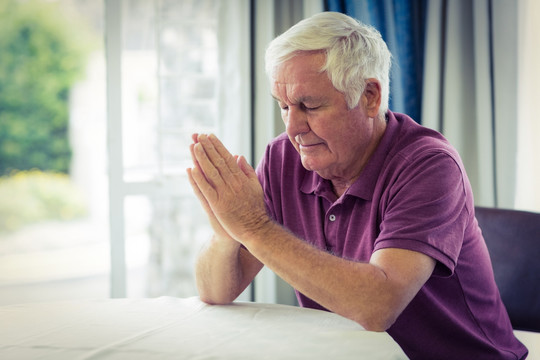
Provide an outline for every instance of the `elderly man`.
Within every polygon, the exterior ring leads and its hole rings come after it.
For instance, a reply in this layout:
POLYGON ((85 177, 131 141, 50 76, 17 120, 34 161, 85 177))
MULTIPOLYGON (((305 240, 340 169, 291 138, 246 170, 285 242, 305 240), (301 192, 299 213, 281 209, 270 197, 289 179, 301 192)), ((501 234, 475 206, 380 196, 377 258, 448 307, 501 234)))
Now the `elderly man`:
POLYGON ((301 306, 332 311, 357 322, 368 330, 388 332, 411 358, 442 359, 523 359, 528 351, 515 337, 495 283, 488 253, 475 217, 472 191, 459 155, 439 133, 420 126, 407 116, 388 110, 390 54, 378 31, 340 13, 321 13, 299 23, 273 41, 267 50, 266 67, 272 86, 272 95, 280 106, 287 132, 270 142, 256 173, 242 157, 232 156, 214 135, 194 134, 191 149, 194 165, 188 172, 192 186, 210 219, 215 235, 201 253, 196 268, 198 289, 202 300, 214 304, 230 303, 243 291, 263 266, 267 266, 295 288, 301 306))

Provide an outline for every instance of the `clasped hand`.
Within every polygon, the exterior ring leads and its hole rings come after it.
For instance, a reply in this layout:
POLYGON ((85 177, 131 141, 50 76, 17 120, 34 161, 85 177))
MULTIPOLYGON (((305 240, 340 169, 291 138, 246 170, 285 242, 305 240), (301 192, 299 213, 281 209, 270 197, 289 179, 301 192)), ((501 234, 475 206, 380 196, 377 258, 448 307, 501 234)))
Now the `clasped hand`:
POLYGON ((194 191, 208 216, 217 237, 233 239, 243 244, 250 239, 253 234, 262 229, 270 220, 266 212, 263 195, 263 191, 255 172, 243 156, 233 156, 215 135, 196 134, 192 135, 193 143, 189 145, 194 167, 187 170, 189 180, 194 191))

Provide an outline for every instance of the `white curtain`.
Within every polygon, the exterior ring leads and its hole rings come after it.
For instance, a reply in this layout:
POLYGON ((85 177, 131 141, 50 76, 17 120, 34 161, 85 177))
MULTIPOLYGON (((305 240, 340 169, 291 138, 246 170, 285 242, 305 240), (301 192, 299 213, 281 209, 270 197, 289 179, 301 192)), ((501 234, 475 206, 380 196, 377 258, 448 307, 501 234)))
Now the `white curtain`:
MULTIPOLYGON (((254 23, 255 27, 254 32, 255 45, 254 52, 254 80, 255 84, 254 103, 254 135, 253 142, 254 164, 258 163, 263 154, 269 140, 285 130, 276 102, 271 98, 269 82, 264 71, 264 52, 269 42, 275 37, 283 32, 303 18, 308 17, 323 10, 323 2, 319 0, 272 0, 270 1, 257 1, 253 2, 254 23)), ((296 299, 293 288, 277 276, 269 269, 265 267, 257 276, 255 283, 254 300, 259 302, 278 303, 289 305, 296 305, 296 299)))
POLYGON ((422 116, 424 125, 442 132, 458 150, 463 160, 472 185, 477 205, 513 208, 515 199, 517 128, 517 2, 498 0, 455 0, 451 1, 433 0, 428 3, 423 107, 422 116))
POLYGON ((247 159, 251 161, 250 138, 251 134, 250 121, 251 110, 250 65, 250 4, 248 0, 231 0, 220 3, 220 7, 218 23, 219 65, 218 95, 219 132, 230 151, 234 154, 244 155, 247 159))
POLYGON ((516 191, 516 208, 533 211, 540 212, 540 161, 538 157, 540 153, 540 142, 538 138, 540 134, 540 119, 535 115, 540 97, 540 65, 540 23, 537 18, 540 13, 540 2, 536 0, 520 0, 519 5, 519 15, 518 69, 518 153, 516 191))

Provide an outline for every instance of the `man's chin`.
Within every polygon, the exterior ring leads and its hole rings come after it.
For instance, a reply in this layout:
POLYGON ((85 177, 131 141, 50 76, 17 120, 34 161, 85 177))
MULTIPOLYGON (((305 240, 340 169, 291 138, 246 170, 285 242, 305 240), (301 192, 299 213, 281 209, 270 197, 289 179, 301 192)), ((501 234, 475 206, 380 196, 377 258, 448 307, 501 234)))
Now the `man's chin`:
POLYGON ((302 157, 302 164, 303 166, 306 170, 315 172, 320 176, 326 179, 328 179, 329 178, 327 172, 328 171, 325 171, 326 167, 322 167, 320 163, 314 161, 310 161, 310 159, 302 157))

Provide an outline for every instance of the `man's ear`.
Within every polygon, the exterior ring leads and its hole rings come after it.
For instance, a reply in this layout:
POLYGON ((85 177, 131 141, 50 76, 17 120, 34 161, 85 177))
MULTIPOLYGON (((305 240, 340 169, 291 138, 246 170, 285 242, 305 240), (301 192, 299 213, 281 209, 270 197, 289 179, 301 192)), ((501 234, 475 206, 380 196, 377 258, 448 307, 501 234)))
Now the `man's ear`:
POLYGON ((368 116, 374 118, 378 115, 379 110, 381 102, 381 88, 380 83, 377 79, 371 78, 366 80, 366 86, 363 95, 364 106, 368 116))

